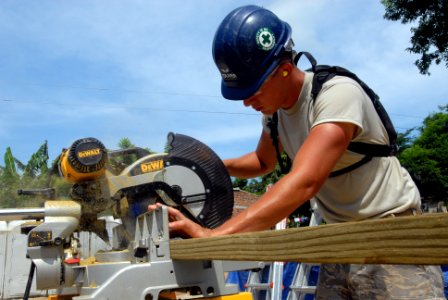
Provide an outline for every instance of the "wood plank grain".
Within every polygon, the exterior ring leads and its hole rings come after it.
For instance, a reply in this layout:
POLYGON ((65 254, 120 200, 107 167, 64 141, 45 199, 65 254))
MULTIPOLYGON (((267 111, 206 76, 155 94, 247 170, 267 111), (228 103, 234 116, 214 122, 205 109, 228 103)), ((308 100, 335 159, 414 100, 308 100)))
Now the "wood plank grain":
POLYGON ((210 238, 202 238, 178 240, 174 239, 170 241, 170 249, 172 260, 225 260, 248 261, 293 261, 311 263, 399 264, 448 264, 448 214, 443 213, 415 216, 391 218, 323 225, 313 227, 295 228, 277 231, 267 231, 229 235, 210 238))

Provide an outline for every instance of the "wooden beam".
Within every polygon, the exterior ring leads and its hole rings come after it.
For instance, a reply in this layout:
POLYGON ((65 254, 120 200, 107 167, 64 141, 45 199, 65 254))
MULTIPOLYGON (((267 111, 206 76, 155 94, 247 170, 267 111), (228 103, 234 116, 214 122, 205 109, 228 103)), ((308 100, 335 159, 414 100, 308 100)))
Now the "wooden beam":
POLYGON ((210 238, 201 238, 178 240, 174 239, 170 241, 171 258, 175 260, 224 260, 247 261, 293 261, 309 263, 343 263, 366 264, 448 264, 448 214, 441 213, 417 216, 401 217, 342 223, 290 229, 275 231, 267 231, 229 235, 210 238))

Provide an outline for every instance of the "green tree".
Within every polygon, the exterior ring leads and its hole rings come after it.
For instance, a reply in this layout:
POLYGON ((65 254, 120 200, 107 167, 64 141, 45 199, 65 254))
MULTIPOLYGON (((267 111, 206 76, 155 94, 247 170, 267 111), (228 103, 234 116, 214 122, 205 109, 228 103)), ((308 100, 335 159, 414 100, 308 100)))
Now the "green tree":
POLYGON ((414 62, 421 74, 430 74, 428 70, 433 61, 438 65, 443 59, 448 68, 448 0, 380 0, 385 7, 385 11, 384 18, 395 21, 400 20, 404 24, 408 23, 417 24, 417 26, 411 28, 412 35, 411 40, 411 47, 406 49, 412 53, 421 54, 421 57, 414 62))
POLYGON ((48 162, 49 158, 48 153, 48 144, 46 140, 43 145, 41 145, 37 151, 33 153, 27 164, 24 167, 17 159, 16 162, 17 164, 22 166, 23 176, 28 177, 32 179, 39 177, 43 177, 47 176, 49 171, 48 166, 48 162))
POLYGON ((119 149, 126 149, 135 147, 135 145, 131 142, 129 138, 128 138, 125 137, 120 139, 118 145, 119 149))
POLYGON ((431 197, 438 200, 448 201, 448 105, 440 106, 440 112, 431 114, 424 119, 423 126, 419 128, 420 134, 415 140, 411 147, 404 150, 399 156, 400 161, 404 167, 408 170, 418 186, 423 197, 431 197))
POLYGON ((410 135, 417 129, 415 128, 411 128, 402 133, 398 133, 397 136, 397 141, 399 148, 398 152, 398 156, 405 150, 411 147, 415 139, 416 138, 410 135))
MULTIPOLYGON (((263 176, 259 178, 250 180, 244 188, 243 186, 243 190, 259 195, 261 195, 265 193, 268 186, 274 184, 282 178, 290 170, 292 163, 290 159, 284 151, 281 155, 281 163, 286 167, 284 171, 277 162, 275 169, 270 173, 263 176)), ((311 216, 311 209, 309 201, 307 201, 295 210, 289 217, 289 221, 288 223, 290 227, 306 226, 309 224, 309 220, 311 216), (294 219, 296 217, 301 217, 305 220, 307 220, 303 217, 308 217, 307 221, 300 223, 295 222, 294 219)))
MULTIPOLYGON (((233 186, 252 193, 259 195, 265 193, 267 186, 271 184, 275 184, 281 177, 285 175, 282 170, 278 162, 275 169, 270 173, 257 178, 248 180, 246 179, 237 179, 237 178, 233 180, 233 186)), ((283 152, 281 156, 283 165, 290 167, 290 162, 285 152, 283 152)))
POLYGON ((235 188, 243 189, 244 191, 244 189, 247 185, 248 184, 248 180, 247 179, 235 178, 232 181, 232 186, 235 188))
POLYGON ((20 177, 17 171, 15 160, 10 147, 7 147, 6 151, 4 155, 4 165, 2 168, 0 179, 0 207, 14 207, 17 201, 17 193, 15 192, 19 185, 20 177))
POLYGON ((119 174, 125 168, 133 163, 142 157, 149 154, 155 153, 151 149, 147 148, 141 148, 137 147, 133 144, 129 138, 124 137, 119 140, 118 144, 119 150, 110 151, 108 157, 108 161, 109 169, 115 174, 119 174))
POLYGON ((6 151, 4 155, 4 162, 5 166, 2 168, 3 170, 2 174, 4 179, 7 180, 9 179, 18 177, 15 161, 15 159, 12 153, 11 147, 7 147, 6 151))
MULTIPOLYGON (((17 191, 20 189, 31 189, 54 188, 57 199, 70 198, 70 190, 73 184, 66 181, 59 175, 58 168, 60 156, 53 160, 50 169, 48 166, 49 159, 48 152, 48 143, 46 140, 31 157, 26 164, 14 157, 10 147, 7 148, 3 158, 3 166, 0 165, 0 207, 20 207, 29 206, 34 207, 42 205, 46 199, 40 196, 28 196, 18 195, 17 191)), ((139 149, 143 151, 125 153, 125 151, 114 156, 109 162, 114 167, 120 172, 128 165, 135 161, 141 156, 153 152, 149 149, 139 149)), ((121 150, 129 149, 135 147, 133 143, 127 138, 121 138, 118 145, 121 150)))
POLYGON ((7 207, 39 206, 46 200, 39 196, 29 197, 31 196, 19 196, 17 192, 20 189, 37 189, 47 187, 49 187, 49 175, 50 177, 48 166, 48 145, 46 140, 32 156, 26 165, 13 156, 12 151, 9 146, 6 150, 4 157, 4 165, 0 178, 0 207, 7 207))

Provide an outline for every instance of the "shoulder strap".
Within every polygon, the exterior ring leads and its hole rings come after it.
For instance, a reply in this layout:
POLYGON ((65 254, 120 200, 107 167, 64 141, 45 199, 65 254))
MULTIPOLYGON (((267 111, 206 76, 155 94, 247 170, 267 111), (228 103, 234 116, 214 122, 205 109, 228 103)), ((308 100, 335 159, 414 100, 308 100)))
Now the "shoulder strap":
POLYGON ((309 71, 315 72, 312 85, 311 95, 313 103, 314 103, 325 82, 336 76, 346 76, 358 82, 371 100, 388 134, 390 145, 382 145, 357 142, 351 142, 348 147, 349 150, 357 153, 367 155, 360 161, 353 165, 338 171, 338 174, 333 176, 341 175, 354 169, 370 161, 372 157, 381 157, 394 155, 398 152, 397 134, 389 117, 386 111, 382 105, 377 94, 355 74, 344 68, 337 66, 319 65, 311 54, 307 52, 299 52, 293 62, 297 64, 301 56, 305 55, 310 62, 312 67, 309 71))
POLYGON ((304 56, 308 59, 312 66, 311 70, 313 71, 311 72, 315 72, 315 68, 317 64, 317 62, 315 58, 308 52, 304 51, 298 53, 297 54, 294 58, 294 64, 297 65, 302 55, 306 55, 304 56))
POLYGON ((276 153, 278 163, 283 174, 286 174, 289 170, 290 166, 288 166, 288 163, 284 164, 282 160, 281 155, 279 148, 278 137, 278 113, 276 112, 275 111, 271 118, 268 119, 267 125, 270 130, 270 136, 274 145, 276 153))
POLYGON ((312 92, 313 102, 316 99, 318 94, 322 88, 323 84, 335 76, 344 76, 352 79, 359 83, 371 100, 388 134, 390 145, 383 145, 355 142, 350 143, 348 149, 354 152, 366 155, 381 157, 395 155, 398 149, 397 144, 397 134, 389 117, 386 111, 382 105, 377 94, 353 73, 344 68, 336 66, 330 66, 320 65, 315 67, 316 72, 313 81, 312 92))
POLYGON ((349 172, 365 164, 371 160, 372 158, 372 156, 365 155, 360 161, 359 161, 349 166, 336 171, 331 172, 329 176, 331 179, 331 177, 335 177, 349 172))

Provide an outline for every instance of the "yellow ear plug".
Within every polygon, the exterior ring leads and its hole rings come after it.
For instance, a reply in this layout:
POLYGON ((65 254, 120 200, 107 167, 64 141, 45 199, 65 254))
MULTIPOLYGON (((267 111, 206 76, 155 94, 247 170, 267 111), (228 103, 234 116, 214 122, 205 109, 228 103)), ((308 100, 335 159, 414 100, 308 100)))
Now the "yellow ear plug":
POLYGON ((283 77, 287 77, 288 76, 288 72, 287 71, 283 71, 282 74, 283 77))

